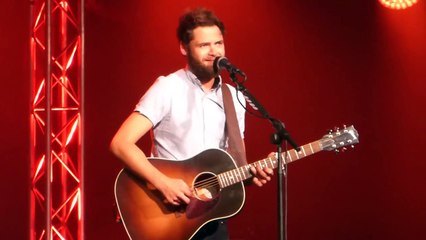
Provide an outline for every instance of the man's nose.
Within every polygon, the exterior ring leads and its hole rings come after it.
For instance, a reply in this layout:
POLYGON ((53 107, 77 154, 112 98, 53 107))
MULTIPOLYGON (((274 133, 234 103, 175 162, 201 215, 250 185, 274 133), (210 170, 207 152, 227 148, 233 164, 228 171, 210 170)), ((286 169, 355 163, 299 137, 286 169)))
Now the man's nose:
POLYGON ((217 52, 217 48, 216 50, 215 46, 210 46, 209 49, 209 55, 211 55, 216 56, 217 52))
POLYGON ((218 56, 223 55, 223 47, 214 44, 210 46, 209 50, 209 54, 211 55, 218 56))

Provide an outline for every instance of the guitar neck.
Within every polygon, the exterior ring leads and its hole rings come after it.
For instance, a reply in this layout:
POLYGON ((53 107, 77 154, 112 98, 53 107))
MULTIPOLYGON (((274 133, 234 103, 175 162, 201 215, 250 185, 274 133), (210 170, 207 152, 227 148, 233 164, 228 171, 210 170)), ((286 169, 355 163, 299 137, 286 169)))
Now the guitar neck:
MULTIPOLYGON (((274 169, 278 167, 278 160, 276 156, 265 158, 260 160, 244 166, 219 174, 217 176, 221 189, 222 188, 241 182, 252 177, 250 169, 252 167, 269 168, 274 169)), ((306 144, 300 147, 300 151, 296 151, 295 148, 281 154, 281 159, 285 160, 282 164, 287 164, 319 152, 323 150, 322 147, 321 142, 322 141, 319 140, 306 144)))

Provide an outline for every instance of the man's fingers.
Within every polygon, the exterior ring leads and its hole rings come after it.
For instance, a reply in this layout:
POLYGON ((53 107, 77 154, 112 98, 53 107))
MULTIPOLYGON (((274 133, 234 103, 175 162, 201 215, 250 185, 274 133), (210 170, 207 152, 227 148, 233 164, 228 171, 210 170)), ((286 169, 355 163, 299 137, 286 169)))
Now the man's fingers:
POLYGON ((260 179, 256 177, 253 178, 253 183, 258 186, 261 187, 268 182, 267 181, 267 180, 260 179))
POLYGON ((267 174, 272 175, 273 175, 273 170, 270 168, 265 168, 266 169, 264 169, 266 173, 267 171, 267 174))
POLYGON ((187 204, 189 204, 190 200, 191 199, 184 194, 183 194, 179 196, 179 199, 183 202, 187 204))
POLYGON ((262 184, 259 180, 258 178, 254 177, 252 181, 253 181, 254 184, 260 187, 262 186, 262 184))
POLYGON ((271 179, 271 177, 267 174, 271 174, 270 173, 272 170, 268 168, 262 169, 259 167, 254 168, 250 169, 252 170, 253 174, 257 176, 267 180, 268 181, 272 180, 271 179))

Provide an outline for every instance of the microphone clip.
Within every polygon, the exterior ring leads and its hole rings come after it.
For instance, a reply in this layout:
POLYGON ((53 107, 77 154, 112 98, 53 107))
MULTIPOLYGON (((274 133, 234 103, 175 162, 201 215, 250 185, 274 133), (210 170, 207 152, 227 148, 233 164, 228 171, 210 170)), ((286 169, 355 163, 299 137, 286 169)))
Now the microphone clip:
POLYGON ((227 70, 231 75, 233 75, 237 74, 241 76, 246 78, 246 74, 238 68, 231 64, 229 60, 225 57, 221 56, 223 57, 216 57, 213 64, 214 72, 217 74, 219 74, 220 70, 223 69, 227 70))

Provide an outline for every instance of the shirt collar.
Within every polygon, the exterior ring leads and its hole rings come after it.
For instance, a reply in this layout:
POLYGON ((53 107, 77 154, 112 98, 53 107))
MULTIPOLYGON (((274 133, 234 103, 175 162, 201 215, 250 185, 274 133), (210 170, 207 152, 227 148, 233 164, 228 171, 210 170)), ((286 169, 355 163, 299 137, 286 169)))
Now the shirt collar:
MULTIPOLYGON (((202 87, 201 82, 197 77, 197 76, 190 71, 187 65, 184 70, 189 80, 194 84, 200 87, 200 88, 202 87)), ((220 75, 215 78, 215 83, 212 88, 211 91, 218 91, 218 89, 220 89, 222 85, 222 79, 220 75)))

